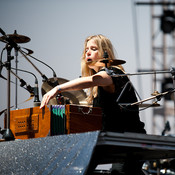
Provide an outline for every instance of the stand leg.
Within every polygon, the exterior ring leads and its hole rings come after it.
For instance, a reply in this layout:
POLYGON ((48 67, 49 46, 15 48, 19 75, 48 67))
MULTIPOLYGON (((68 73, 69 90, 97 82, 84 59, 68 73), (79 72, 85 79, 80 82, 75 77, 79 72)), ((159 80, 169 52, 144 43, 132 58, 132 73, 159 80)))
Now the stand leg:
POLYGON ((7 122, 5 131, 3 133, 3 138, 6 140, 11 141, 9 140, 14 140, 14 136, 11 130, 10 129, 10 77, 11 63, 11 59, 12 59, 11 55, 11 51, 12 47, 9 45, 7 45, 7 64, 6 62, 7 66, 7 122))

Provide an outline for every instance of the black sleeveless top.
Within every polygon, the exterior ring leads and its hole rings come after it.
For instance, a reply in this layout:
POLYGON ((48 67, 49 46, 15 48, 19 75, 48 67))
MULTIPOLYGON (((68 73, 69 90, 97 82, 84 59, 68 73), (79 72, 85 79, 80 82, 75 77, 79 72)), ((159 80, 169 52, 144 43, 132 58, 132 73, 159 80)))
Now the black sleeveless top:
MULTIPOLYGON (((115 91, 114 93, 110 93, 104 90, 103 87, 98 86, 98 94, 96 98, 94 98, 93 102, 93 106, 96 107, 101 107, 103 112, 103 131, 122 132, 128 132, 147 133, 144 129, 144 123, 140 121, 138 105, 130 106, 120 105, 121 103, 125 104, 137 102, 137 98, 135 94, 134 89, 129 80, 127 76, 113 77, 112 75, 112 79, 115 86, 115 91), (122 96, 121 94, 122 91, 122 96)), ((120 69, 112 67, 111 68, 110 66, 109 71, 111 71, 115 74, 123 74, 123 73, 120 69)), ((100 71, 105 71, 104 69, 100 71)))

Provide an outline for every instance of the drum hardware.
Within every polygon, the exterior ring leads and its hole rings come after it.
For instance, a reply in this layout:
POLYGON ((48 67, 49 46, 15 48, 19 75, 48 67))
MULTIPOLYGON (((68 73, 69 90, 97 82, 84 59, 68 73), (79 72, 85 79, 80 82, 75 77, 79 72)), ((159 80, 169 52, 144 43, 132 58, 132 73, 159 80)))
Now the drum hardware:
MULTIPOLYGON (((127 106, 125 107, 130 106, 133 104, 131 103, 119 103, 120 100, 125 91, 125 90, 129 85, 133 87, 136 93, 139 97, 141 99, 139 95, 133 85, 131 81, 128 81, 125 85, 121 92, 116 101, 121 107, 123 106, 127 106)), ((140 108, 147 107, 145 108, 150 107, 154 107, 161 106, 159 104, 155 102, 151 104, 143 104, 142 102, 135 105, 139 105, 140 108)))
POLYGON ((11 64, 11 60, 14 58, 11 56, 11 52, 12 48, 16 48, 14 49, 18 50, 18 47, 16 43, 9 38, 8 39, 7 37, 7 36, 3 30, 1 28, 0 31, 3 36, 4 35, 5 38, 9 40, 7 40, 6 48, 7 54, 7 61, 5 65, 6 65, 7 73, 7 98, 8 96, 7 103, 7 116, 6 129, 2 132, 0 133, 3 135, 3 139, 8 140, 14 140, 14 136, 10 128, 10 76, 11 64))
POLYGON ((110 66, 116 66, 127 63, 123 60, 119 60, 105 59, 101 59, 97 61, 87 62, 88 65, 93 65, 99 67, 105 67, 106 62, 107 63, 107 67, 109 63, 110 66))
POLYGON ((160 104, 156 103, 158 102, 153 102, 155 103, 145 104, 143 103, 139 104, 140 109, 141 108, 154 107, 160 107, 160 104))
MULTIPOLYGON (((71 104, 81 104, 79 103, 84 102, 87 97, 85 92, 82 90, 77 90, 79 91, 75 91, 63 92, 61 93, 64 98, 64 103, 66 104, 70 103, 71 104)), ((49 78, 47 81, 43 82, 41 89, 42 96, 49 91, 58 84, 62 84, 68 82, 68 80, 62 78, 58 78, 54 77, 53 78, 49 78), (56 83, 55 85, 55 81, 56 83)), ((52 98, 49 103, 49 104, 56 105, 58 104, 58 102, 56 98, 52 98)))
MULTIPOLYGON (((170 70, 171 71, 153 71, 149 72, 133 73, 117 74, 110 75, 114 77, 128 76, 139 75, 154 74, 154 75, 157 74, 171 73, 173 78, 173 84, 175 88, 175 68, 171 67, 170 70)), ((143 100, 141 100, 141 101, 130 104, 125 104, 128 105, 141 105, 143 102, 154 99, 157 99, 158 102, 162 97, 163 96, 164 96, 170 93, 174 93, 175 91, 174 89, 172 89, 163 93, 159 93, 158 91, 155 91, 151 94, 154 96, 143 100)), ((154 104, 153 106, 155 105, 156 106, 160 105, 155 103, 157 102, 156 101, 152 103, 154 104)), ((151 104, 150 106, 152 106, 151 104)))
POLYGON ((12 40, 16 43, 26 43, 30 41, 31 39, 29 37, 22 35, 17 34, 17 32, 15 29, 14 34, 8 34, 5 36, 0 37, 0 40, 6 40, 6 36, 7 37, 11 40, 12 40))
MULTIPOLYGON (((46 75, 43 74, 35 65, 30 59, 27 58, 29 57, 27 57, 25 52, 20 49, 19 50, 19 51, 24 57, 36 70, 41 76, 43 79, 43 81, 47 81, 48 77, 47 79, 46 75)), ((29 54, 29 56, 30 56, 30 55, 29 54)))
POLYGON ((109 69, 108 70, 109 66, 116 66, 122 64, 126 63, 125 62, 124 60, 115 60, 109 59, 109 57, 107 51, 104 51, 104 53, 103 58, 105 59, 102 59, 98 60, 96 64, 95 65, 95 66, 100 67, 102 66, 101 63, 102 65, 103 63, 103 68, 105 64, 105 70, 107 74, 111 76, 111 75, 115 75, 114 71, 109 69))
POLYGON ((114 59, 110 59, 108 58, 108 54, 105 50, 103 57, 103 59, 100 59, 96 61, 91 61, 91 60, 86 62, 86 64, 95 66, 100 67, 106 67, 106 69, 109 65, 112 66, 117 66, 123 64, 127 63, 126 62, 126 61, 120 59, 116 59, 112 60, 114 59))
MULTIPOLYGON (((57 77, 57 76, 54 70, 52 69, 54 68, 52 68, 47 64, 40 60, 31 55, 33 51, 29 49, 25 48, 23 49, 25 49, 29 52, 27 53, 23 51, 23 53, 24 53, 31 58, 43 64, 52 70, 53 74, 53 77, 57 77)), ((47 76, 46 78, 45 76, 43 81, 46 81, 47 80, 47 76)))
POLYGON ((98 61, 102 63, 108 62, 106 63, 110 63, 111 66, 115 66, 123 64, 127 63, 126 62, 126 61, 118 59, 113 60, 111 59, 102 59, 98 61))
MULTIPOLYGON (((32 63, 22 51, 18 45, 17 43, 24 43, 29 41, 31 40, 27 37, 20 35, 19 36, 15 30, 15 33, 12 35, 6 35, 6 34, 0 27, 0 32, 3 36, 0 39, 1 41, 6 43, 6 47, 5 47, 7 51, 7 60, 5 65, 7 70, 7 104, 7 117, 6 128, 4 132, 3 133, 3 138, 6 140, 14 140, 14 136, 12 132, 11 133, 10 124, 10 82, 11 64, 11 60, 15 58, 12 55, 11 57, 11 52, 13 48, 15 49, 16 53, 19 52, 30 62, 33 66, 42 76, 42 77, 46 79, 47 77, 41 73, 37 67, 32 63)), ((17 53, 16 56, 17 58, 17 53)), ((16 62, 17 64, 17 61, 16 62)))
POLYGON ((159 94, 153 96, 140 101, 130 104, 131 106, 141 104, 146 101, 152 100, 153 99, 157 99, 157 101, 160 101, 162 97, 170 93, 174 93, 175 91, 175 89, 172 89, 172 90, 161 93, 157 93, 159 94))
POLYGON ((138 75, 142 75, 155 74, 155 73, 158 74, 171 73, 171 69, 170 71, 157 71, 151 72, 153 71, 149 72, 143 72, 137 73, 139 72, 133 73, 124 73, 126 74, 122 73, 124 74, 119 74, 113 75, 113 77, 117 77, 126 76, 131 76, 138 75))
POLYGON ((25 54, 27 55, 30 55, 34 53, 33 51, 27 48, 21 47, 24 49, 28 51, 29 52, 25 54))
MULTIPOLYGON (((5 41, 7 40, 7 38, 15 43, 26 43, 30 41, 30 38, 26 36, 17 34, 17 29, 16 31, 15 29, 14 34, 8 34, 6 35, 3 31, 4 36, 0 37, 0 40, 5 41)), ((18 102, 17 98, 18 94, 18 82, 16 77, 15 82, 15 109, 19 108, 17 106, 18 102)), ((16 65, 15 63, 16 72, 15 72, 17 76, 18 72, 18 53, 19 47, 17 48, 14 47, 15 55, 15 61, 16 65)))
POLYGON ((21 53, 24 58, 31 64, 42 77, 44 82, 45 81, 47 80, 47 77, 43 74, 41 72, 35 65, 36 64, 32 64, 34 63, 28 59, 27 55, 30 56, 32 55, 28 54, 22 50, 21 49, 17 44, 18 43, 23 43, 31 41, 29 40, 31 39, 27 37, 22 35, 15 34, 15 33, 11 35, 6 35, 4 31, 0 28, 0 31, 3 36, 1 38, 0 36, 0 41, 7 43, 5 44, 10 44, 14 49, 21 53))

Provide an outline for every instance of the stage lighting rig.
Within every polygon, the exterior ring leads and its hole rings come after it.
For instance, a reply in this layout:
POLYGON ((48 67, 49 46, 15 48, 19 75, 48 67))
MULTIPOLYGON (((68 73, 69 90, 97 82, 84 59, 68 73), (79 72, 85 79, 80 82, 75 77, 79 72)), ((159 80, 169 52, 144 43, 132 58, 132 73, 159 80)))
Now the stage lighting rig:
POLYGON ((165 10, 164 9, 163 14, 160 19, 161 20, 160 23, 161 21, 160 27, 163 32, 163 33, 168 34, 170 34, 175 28, 175 15, 173 10, 165 10))

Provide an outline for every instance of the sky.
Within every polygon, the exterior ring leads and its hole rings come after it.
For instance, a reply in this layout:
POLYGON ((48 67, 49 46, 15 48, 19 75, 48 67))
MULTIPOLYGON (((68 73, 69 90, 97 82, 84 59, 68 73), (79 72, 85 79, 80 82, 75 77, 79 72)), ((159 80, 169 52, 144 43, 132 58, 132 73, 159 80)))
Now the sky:
MULTIPOLYGON (((63 78, 69 80, 77 78, 81 75, 80 68, 80 58, 82 53, 84 40, 87 36, 97 34, 102 34, 106 36, 111 40, 118 58, 126 61, 124 68, 127 73, 134 73, 138 71, 138 69, 151 69, 151 50, 150 17, 150 6, 136 6, 132 0, 91 0, 87 1, 83 0, 32 0, 28 1, 20 0, 1 0, 0 5, 0 27, 4 30, 6 34, 13 34, 15 29, 18 34, 26 36, 32 39, 27 43, 20 44, 18 46, 30 49, 35 53, 31 55, 47 64, 55 70, 57 77, 63 78), (135 11, 137 15, 135 16, 135 11)), ((152 91, 151 76, 131 76, 130 78, 139 94, 143 99, 151 96, 152 91)), ((41 90, 42 83, 42 78, 39 72, 19 53, 18 56, 18 68, 32 72, 37 76, 39 84, 40 100, 42 99, 41 90)), ((18 86, 18 109, 23 109, 33 107, 33 99, 25 102, 31 95, 24 89, 18 86)), ((0 111, 7 108, 7 81, 0 78, 0 111)), ((152 109, 148 109, 140 112, 140 119, 145 122, 146 126, 145 127, 148 133, 152 133, 152 109)), ((39 70, 49 78, 54 77, 51 69, 31 58, 30 59, 39 70)), ((33 87, 35 83, 35 78, 30 74, 18 71, 18 76, 26 81, 30 85, 33 87)), ((15 105, 15 84, 11 82, 11 93, 10 97, 11 101, 11 105, 15 105)), ((1 74, 5 77, 7 77, 7 70, 3 67, 1 74)), ((2 59, 4 63, 7 59, 6 52, 5 50, 2 59)), ((5 43, 0 42, 0 51, 5 47, 5 43)), ((12 67, 15 67, 16 63, 15 58, 11 61, 12 67)), ((0 115, 1 121, 0 126, 3 127, 3 115, 0 115)), ((11 80, 15 83, 15 77, 11 74, 11 80)), ((14 56, 14 50, 10 53, 14 56)))

